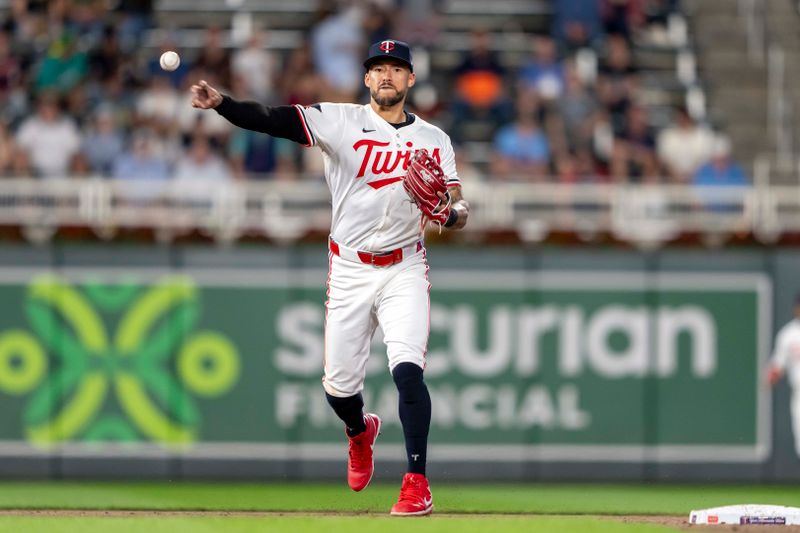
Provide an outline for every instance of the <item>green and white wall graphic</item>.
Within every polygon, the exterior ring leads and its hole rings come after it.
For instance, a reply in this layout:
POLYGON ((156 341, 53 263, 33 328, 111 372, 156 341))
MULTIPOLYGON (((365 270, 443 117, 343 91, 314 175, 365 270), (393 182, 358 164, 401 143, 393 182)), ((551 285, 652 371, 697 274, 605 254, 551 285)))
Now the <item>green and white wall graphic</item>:
MULTIPOLYGON (((505 271, 496 273, 436 270, 432 275, 431 333, 426 374, 434 405, 431 456, 437 460, 554 461, 759 462, 769 454, 771 442, 769 391, 759 383, 772 332, 771 288, 765 275, 732 273, 550 272, 505 271)), ((183 270, 180 275, 108 268, 90 272, 66 269, 55 273, 0 269, 0 453, 41 454, 43 450, 113 450, 135 455, 155 448, 186 456, 333 459, 342 457, 342 428, 325 402, 320 383, 323 353, 324 271, 242 270, 183 270)), ((394 390, 378 335, 364 393, 368 406, 384 418, 381 454, 394 454, 402 445, 394 390)))

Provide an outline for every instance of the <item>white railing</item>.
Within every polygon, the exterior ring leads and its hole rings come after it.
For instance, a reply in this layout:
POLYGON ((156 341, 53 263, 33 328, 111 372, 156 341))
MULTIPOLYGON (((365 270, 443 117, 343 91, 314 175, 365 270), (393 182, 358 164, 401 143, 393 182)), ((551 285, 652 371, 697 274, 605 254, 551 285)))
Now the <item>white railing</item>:
POLYGON ((764 62, 766 46, 765 15, 765 9, 764 0, 738 0, 738 12, 744 23, 745 27, 748 54, 751 62, 761 66, 764 62))
POLYGON ((767 69, 768 79, 767 94, 768 124, 774 135, 774 139, 778 164, 783 168, 791 168, 794 162, 794 144, 793 135, 794 113, 792 103, 787 94, 792 88, 787 87, 785 58, 786 54, 781 46, 773 43, 769 45, 767 69))
MULTIPOLYGON (((588 241, 604 234, 642 246, 659 246, 687 233, 698 234, 714 242, 734 234, 748 234, 769 243, 785 234, 800 233, 800 187, 714 187, 623 185, 584 185, 465 183, 463 193, 472 205, 468 233, 490 235, 512 232, 522 241, 537 242, 556 232, 572 232, 588 241)), ((158 238, 168 240, 189 232, 199 232, 219 241, 233 240, 247 234, 287 243, 311 234, 326 234, 330 223, 330 196, 323 182, 244 182, 196 189, 167 185, 157 188, 149 184, 92 179, 56 180, 9 179, 0 181, 0 226, 18 226, 30 240, 46 241, 61 227, 90 228, 99 238, 112 238, 122 229, 152 229, 158 238)))
POLYGON ((792 169, 796 162, 794 131, 794 108, 790 95, 794 89, 787 81, 786 54, 783 47, 770 36, 767 23, 768 0, 738 0, 738 13, 744 23, 748 55, 752 64, 767 67, 767 97, 766 108, 768 112, 768 130, 773 139, 777 165, 783 170, 792 169))

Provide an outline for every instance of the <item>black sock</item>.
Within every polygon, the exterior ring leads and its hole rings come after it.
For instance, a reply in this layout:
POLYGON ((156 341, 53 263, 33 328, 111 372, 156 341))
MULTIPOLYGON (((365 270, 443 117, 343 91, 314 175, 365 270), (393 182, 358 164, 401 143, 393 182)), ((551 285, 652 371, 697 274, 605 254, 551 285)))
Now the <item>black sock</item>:
POLYGON ((360 393, 349 397, 336 397, 331 395, 326 392, 326 397, 329 404, 340 419, 345 423, 347 436, 353 437, 365 431, 366 427, 363 416, 363 399, 360 393))
POLYGON ((426 471, 426 463, 427 441, 431 418, 431 399, 426 385, 423 380, 423 369, 412 363, 400 363, 395 368, 392 374, 399 393, 399 414, 403 429, 408 460, 408 471, 425 475, 426 471))

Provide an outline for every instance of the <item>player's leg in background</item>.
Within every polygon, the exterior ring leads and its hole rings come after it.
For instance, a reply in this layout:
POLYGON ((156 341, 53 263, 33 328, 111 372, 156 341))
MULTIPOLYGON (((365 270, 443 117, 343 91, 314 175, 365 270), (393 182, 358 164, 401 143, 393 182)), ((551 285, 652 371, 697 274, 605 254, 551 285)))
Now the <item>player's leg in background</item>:
POLYGON ((377 300, 377 316, 383 330, 389 364, 399 395, 398 409, 405 440, 408 464, 408 469, 403 479, 398 500, 391 509, 391 514, 397 516, 422 516, 430 514, 433 508, 432 497, 426 474, 427 444, 431 418, 431 402, 429 392, 423 380, 423 372, 429 334, 430 316, 429 284, 427 274, 428 268, 424 253, 409 258, 391 269, 377 300))
POLYGON ((792 391, 790 403, 790 411, 792 419, 792 424, 794 440, 794 444, 797 456, 800 457, 800 391, 797 390, 795 385, 792 385, 792 391))
POLYGON ((398 390, 399 400, 399 415, 403 429, 408 460, 408 471, 425 475, 426 469, 427 443, 431 417, 431 400, 423 375, 429 332, 429 319, 430 311, 428 269, 424 254, 418 254, 391 268, 398 269, 390 277, 379 294, 377 311, 378 319, 383 330, 390 370, 398 390))
POLYGON ((398 390, 398 408, 404 434, 408 462, 407 471, 426 475, 427 446, 431 417, 431 399, 426 385, 423 380, 423 372, 422 368, 413 363, 404 362, 397 365, 391 373, 398 390))

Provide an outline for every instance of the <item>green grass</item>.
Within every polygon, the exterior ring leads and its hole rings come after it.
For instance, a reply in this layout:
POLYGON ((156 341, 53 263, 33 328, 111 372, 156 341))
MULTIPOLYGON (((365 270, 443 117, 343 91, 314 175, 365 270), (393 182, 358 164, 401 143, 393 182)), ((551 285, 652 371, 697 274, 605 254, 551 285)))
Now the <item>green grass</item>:
POLYGON ((0 516, 0 532, 15 531, 57 533, 63 531, 99 532, 104 531, 191 532, 220 531, 227 533, 254 531, 323 531, 327 533, 361 531, 408 533, 408 520, 413 520, 415 532, 448 532, 467 533, 477 531, 582 533, 587 532, 655 533, 675 530, 652 524, 623 523, 618 520, 575 515, 675 515, 688 518, 689 510, 740 503, 759 503, 797 506, 800 501, 800 488, 791 486, 750 486, 519 484, 515 485, 447 484, 433 482, 435 513, 430 519, 394 519, 386 516, 399 491, 397 485, 375 484, 362 493, 352 493, 344 484, 282 483, 221 483, 157 482, 122 483, 108 482, 0 482, 0 509, 81 509, 239 511, 285 511, 293 514, 286 516, 136 516, 94 517, 0 516), (345 513, 341 516, 308 516, 300 512, 330 512, 345 513), (504 513, 500 516, 469 516, 465 513, 504 513), (441 516, 446 513, 466 516, 441 516))
POLYGON ((349 517, 309 517, 291 516, 250 518, 234 517, 183 517, 131 518, 62 518, 0 517, 0 532, 22 532, 73 533, 78 531, 88 533, 112 531, 118 533, 174 533, 178 532, 205 533, 215 532, 238 533, 262 531, 273 533, 279 532, 294 533, 318 531, 328 533, 353 533, 357 532, 404 533, 452 532, 463 533, 485 533, 496 531, 507 533, 536 533, 541 532, 574 533, 668 533, 675 530, 661 526, 641 524, 622 524, 604 520, 581 518, 498 517, 442 518, 403 519, 378 517, 363 518, 349 517))
MULTIPOLYGON (((396 499, 400 486, 375 483, 362 493, 354 493, 344 484, 282 483, 225 483, 153 482, 129 483, 101 482, 1 482, 0 487, 0 509, 123 509, 300 511, 385 512, 396 499)), ((687 515, 693 509, 740 503, 764 503, 795 506, 800 504, 800 486, 748 486, 541 484, 490 485, 480 484, 461 485, 433 483, 432 488, 437 511, 451 513, 612 514, 687 515)))

